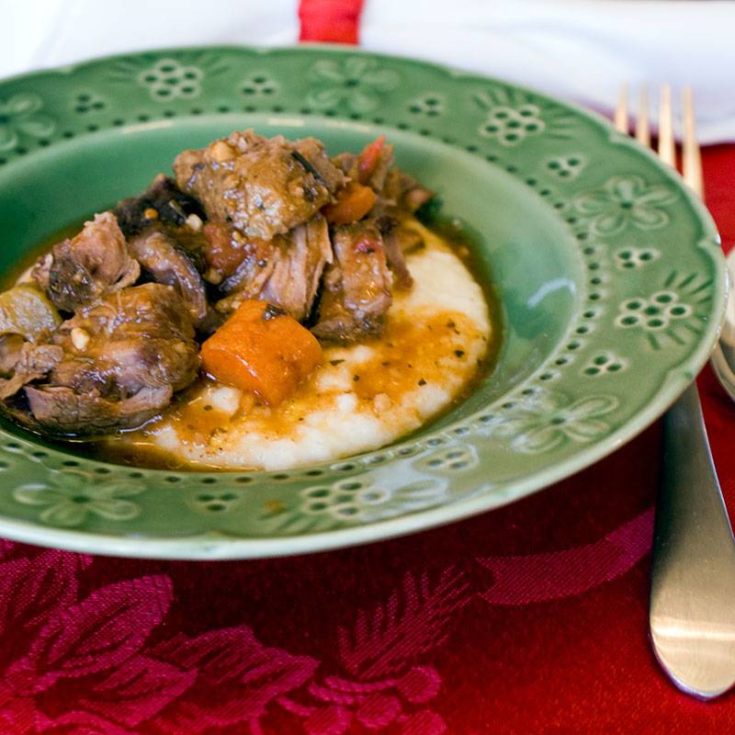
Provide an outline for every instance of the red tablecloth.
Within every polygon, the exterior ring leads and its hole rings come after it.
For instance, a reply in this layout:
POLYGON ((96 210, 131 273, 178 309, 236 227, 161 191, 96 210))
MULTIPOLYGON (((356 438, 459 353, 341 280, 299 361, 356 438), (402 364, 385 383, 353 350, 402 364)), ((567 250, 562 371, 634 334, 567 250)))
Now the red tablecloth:
MULTIPOLYGON (((380 544, 304 557, 242 562, 196 563, 110 559, 36 548, 0 540, 0 735, 43 732, 58 735, 180 735, 402 733, 407 735, 537 733, 723 733, 735 730, 735 705, 731 694, 706 705, 680 694, 657 669, 647 638, 647 595, 654 498, 659 475, 661 431, 658 423, 612 456, 581 474, 513 505, 451 526, 380 544)), ((727 445, 735 439, 735 410, 707 369, 699 379, 714 451, 731 507, 735 507, 735 460, 727 445)), ((719 224, 726 248, 735 240, 735 147, 715 147, 704 152, 708 204, 719 224)), ((330 3, 350 13, 336 40, 355 40, 354 19, 362 3, 330 3)), ((303 37, 320 37, 308 15, 328 3, 302 2, 303 37)))

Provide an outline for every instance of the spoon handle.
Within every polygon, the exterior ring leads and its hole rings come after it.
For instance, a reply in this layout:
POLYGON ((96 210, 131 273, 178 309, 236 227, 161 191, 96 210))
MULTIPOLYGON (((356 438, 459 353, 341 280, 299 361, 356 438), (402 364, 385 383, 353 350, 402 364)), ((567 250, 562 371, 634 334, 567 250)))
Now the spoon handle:
POLYGON ((650 621, 654 650, 659 661, 678 687, 685 691, 705 699, 720 695, 735 682, 735 545, 730 524, 711 455, 696 384, 691 384, 666 415, 664 422, 664 473, 657 506, 653 558, 650 621))

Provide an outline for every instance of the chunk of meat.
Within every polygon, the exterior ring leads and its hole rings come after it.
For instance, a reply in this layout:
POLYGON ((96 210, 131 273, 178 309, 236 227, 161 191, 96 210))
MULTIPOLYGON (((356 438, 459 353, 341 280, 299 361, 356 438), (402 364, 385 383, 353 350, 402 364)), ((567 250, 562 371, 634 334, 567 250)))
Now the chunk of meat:
POLYGON ((0 373, 5 377, 11 376, 19 360, 23 346, 26 342, 25 338, 19 334, 6 334, 0 337, 0 373))
POLYGON ((0 366, 6 377, 0 378, 0 399, 4 400, 14 395, 26 384, 44 377, 60 362, 63 356, 63 351, 60 347, 53 345, 38 345, 23 341, 20 337, 14 335, 10 338, 5 338, 0 348, 0 366))
POLYGON ((56 433, 91 434, 114 428, 132 428, 153 417, 168 404, 174 392, 185 388, 195 380, 199 365, 198 349, 190 316, 174 287, 149 283, 106 296, 94 305, 80 308, 75 316, 62 324, 55 338, 57 346, 63 350, 63 359, 54 366, 46 383, 25 388, 33 418, 45 428, 56 433))
POLYGON ((392 168, 387 174, 379 195, 385 206, 397 207, 405 212, 414 213, 435 197, 434 192, 418 183, 415 179, 397 168, 392 168))
POLYGON ((25 384, 43 377, 55 367, 64 355, 61 348, 44 343, 61 321, 55 309, 38 289, 28 284, 23 284, 14 287, 0 294, 0 400, 4 400, 16 394, 25 384))
POLYGON ((229 298, 219 301, 216 306, 220 312, 229 312, 247 298, 257 298, 272 274, 275 267, 279 250, 278 243, 279 236, 270 240, 265 240, 261 238, 249 238, 240 243, 241 255, 240 263, 232 274, 221 283, 219 288, 222 293, 227 294, 229 298))
POLYGON ((140 268, 137 262, 128 252, 124 236, 114 215, 109 211, 95 216, 94 220, 86 223, 82 231, 72 239, 67 239, 54 246, 51 253, 40 259, 33 272, 34 279, 46 292, 50 299, 59 309, 71 312, 84 305, 92 303, 104 295, 123 289, 136 281, 140 274, 140 268))
POLYGON ((161 226, 171 228, 180 228, 186 226, 187 222, 196 228, 205 220, 206 214, 197 200, 181 191, 173 180, 160 173, 142 195, 123 200, 113 210, 121 230, 126 238, 134 237, 151 227, 161 226))
POLYGON ((271 275, 258 297, 277 306, 298 321, 303 321, 309 316, 325 266, 333 260, 332 251, 327 224, 323 217, 317 216, 306 224, 296 228, 290 232, 288 238, 279 238, 279 249, 271 275))
POLYGON ((162 232, 154 230, 132 238, 128 244, 129 250, 143 268, 156 282, 174 287, 186 306, 194 324, 199 327, 207 315, 207 301, 204 283, 196 267, 186 252, 176 246, 172 240, 162 232))
POLYGON ((173 287, 149 283, 107 297, 95 305, 80 309, 74 317, 61 325, 56 340, 64 348, 65 358, 52 373, 51 381, 81 390, 98 388, 110 393, 130 395, 145 387, 172 386, 173 390, 181 390, 194 380, 198 367, 197 346, 194 340, 194 330, 188 312, 173 287))
POLYGON ((380 334, 385 314, 392 302, 392 274, 388 267, 381 233, 374 221, 365 221, 354 224, 334 228, 332 243, 335 261, 325 270, 324 289, 319 307, 319 318, 312 330, 318 338, 343 342, 353 342, 365 336, 380 334))
POLYGON ((395 276, 395 285, 400 288, 407 289, 412 285, 413 280, 406 264, 404 253, 404 243, 406 239, 405 230, 395 218, 385 215, 376 218, 376 225, 382 236, 388 265, 395 276))
POLYGON ((238 231, 223 223, 208 222, 203 228, 205 242, 202 253, 207 267, 203 277, 211 284, 220 284, 225 279, 233 275, 247 256, 249 251, 247 239, 238 231))
POLYGON ((332 252, 326 220, 319 214, 306 224, 295 228, 285 236, 278 236, 269 242, 255 242, 251 252, 231 278, 222 285, 233 293, 217 304, 218 310, 228 312, 234 310, 245 300, 254 299, 264 300, 278 307, 298 321, 304 321, 310 314, 325 266, 332 261, 332 252))
POLYGON ((330 162, 321 143, 311 138, 291 142, 280 136, 266 139, 249 130, 235 133, 202 149, 184 151, 174 161, 174 170, 179 188, 199 199, 209 219, 230 224, 247 236, 268 240, 306 222, 323 206, 332 201, 335 194, 344 183, 343 173, 330 162))
POLYGON ((83 436, 104 433, 117 429, 139 427, 158 413, 169 404, 172 397, 172 390, 170 386, 155 388, 144 388, 131 397, 120 400, 108 399, 96 393, 88 394, 79 394, 70 388, 62 386, 28 386, 25 390, 31 412, 36 421, 54 434, 83 436))

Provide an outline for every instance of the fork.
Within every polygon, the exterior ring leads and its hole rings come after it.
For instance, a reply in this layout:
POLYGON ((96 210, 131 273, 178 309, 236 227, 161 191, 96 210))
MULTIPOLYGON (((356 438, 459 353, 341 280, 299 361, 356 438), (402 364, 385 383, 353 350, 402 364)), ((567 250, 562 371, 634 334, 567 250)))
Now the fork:
MULTIPOLYGON (((652 644, 657 659, 667 674, 680 689, 701 699, 710 699, 723 693, 735 683, 735 543, 710 450, 696 384, 691 383, 664 418, 664 470, 656 508, 649 621, 652 644)), ((696 139, 692 91, 686 88, 682 95, 683 128, 682 141, 682 172, 686 182, 700 198, 703 193, 700 152, 696 139)), ((665 85, 661 90, 658 120, 658 157, 675 170, 676 164, 671 88, 665 85)), ((634 135, 642 145, 651 147, 648 92, 642 88, 634 135)), ((615 127, 628 134, 628 92, 624 86, 615 113, 615 127)))

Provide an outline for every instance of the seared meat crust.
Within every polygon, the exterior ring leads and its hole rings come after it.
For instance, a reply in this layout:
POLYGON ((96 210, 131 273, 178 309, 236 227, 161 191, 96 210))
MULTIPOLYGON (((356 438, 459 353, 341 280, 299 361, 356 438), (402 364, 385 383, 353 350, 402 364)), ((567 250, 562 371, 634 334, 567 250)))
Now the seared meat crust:
POLYGON ((94 220, 86 223, 82 231, 74 238, 65 240, 54 246, 50 254, 43 257, 34 269, 33 276, 54 304, 61 310, 71 312, 77 308, 91 303, 106 294, 121 290, 135 282, 140 274, 140 265, 129 254, 123 234, 114 215, 109 211, 95 216, 94 220))
POLYGON ((324 289, 319 307, 319 318, 312 330, 318 338, 343 342, 353 342, 363 337, 380 333, 385 315, 392 301, 392 274, 388 267, 382 236, 376 224, 370 221, 364 221, 334 228, 333 239, 334 262, 325 270, 324 289))
POLYGON ((322 145, 313 138, 291 142, 280 136, 266 139, 250 131, 232 133, 228 138, 219 140, 200 150, 187 150, 178 155, 174 163, 177 184, 184 191, 196 197, 211 220, 227 223, 247 236, 268 240, 308 221, 326 204, 332 201, 334 195, 344 183, 343 173, 330 162, 322 145))
POLYGON ((63 355, 43 383, 25 388, 32 415, 39 424, 55 433, 91 434, 101 429, 131 428, 154 416, 169 403, 173 393, 190 385, 196 378, 199 366, 198 349, 190 316, 181 299, 173 287, 149 283, 109 295, 93 305, 79 309, 76 315, 62 324, 54 338, 55 346, 63 355))

